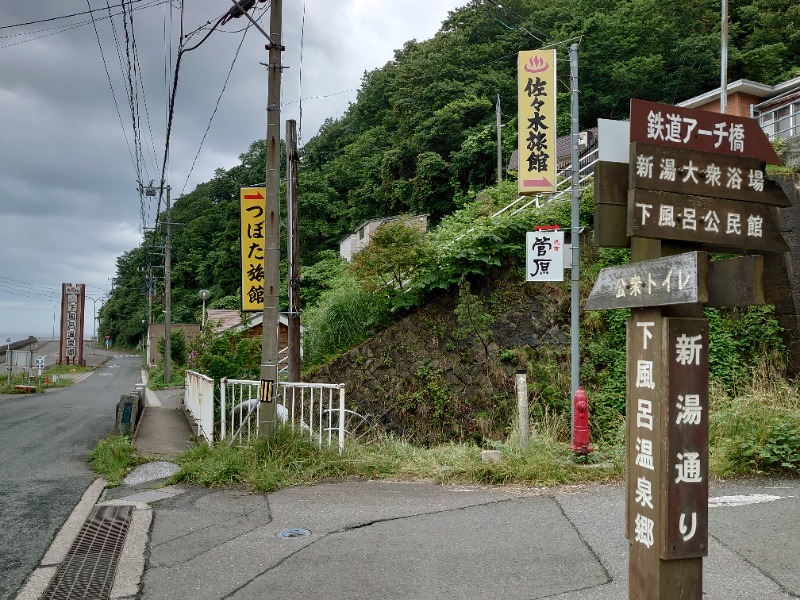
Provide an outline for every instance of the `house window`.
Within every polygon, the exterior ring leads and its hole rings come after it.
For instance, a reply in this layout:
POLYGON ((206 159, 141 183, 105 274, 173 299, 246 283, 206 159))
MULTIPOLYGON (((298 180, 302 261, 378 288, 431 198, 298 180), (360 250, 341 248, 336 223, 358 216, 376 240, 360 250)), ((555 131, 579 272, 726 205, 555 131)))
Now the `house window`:
POLYGON ((762 128, 771 141, 777 138, 786 138, 800 135, 800 100, 795 102, 767 111, 761 113, 758 118, 762 128))

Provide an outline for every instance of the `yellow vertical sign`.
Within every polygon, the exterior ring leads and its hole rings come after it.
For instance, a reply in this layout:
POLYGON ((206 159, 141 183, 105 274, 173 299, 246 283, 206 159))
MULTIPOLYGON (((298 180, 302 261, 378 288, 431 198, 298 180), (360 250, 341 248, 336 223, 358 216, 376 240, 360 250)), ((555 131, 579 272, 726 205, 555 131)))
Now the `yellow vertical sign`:
POLYGON ((264 291, 265 207, 266 187, 241 187, 240 192, 241 260, 241 282, 242 312, 263 311, 264 301, 264 291))
POLYGON ((556 49, 545 50, 523 51, 518 53, 518 154, 519 160, 518 189, 521 194, 555 191, 557 159, 556 146, 556 49))

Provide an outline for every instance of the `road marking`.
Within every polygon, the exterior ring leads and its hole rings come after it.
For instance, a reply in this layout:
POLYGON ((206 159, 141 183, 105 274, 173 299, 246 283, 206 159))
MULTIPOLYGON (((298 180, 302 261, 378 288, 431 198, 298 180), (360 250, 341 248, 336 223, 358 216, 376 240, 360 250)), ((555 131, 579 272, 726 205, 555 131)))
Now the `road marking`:
POLYGON ((113 373, 98 373, 98 376, 104 377, 107 376, 113 376, 113 373))
POLYGON ((784 497, 765 494, 752 494, 750 495, 736 495, 715 497, 709 498, 708 503, 709 508, 726 507, 737 507, 761 503, 770 502, 781 499, 784 497))

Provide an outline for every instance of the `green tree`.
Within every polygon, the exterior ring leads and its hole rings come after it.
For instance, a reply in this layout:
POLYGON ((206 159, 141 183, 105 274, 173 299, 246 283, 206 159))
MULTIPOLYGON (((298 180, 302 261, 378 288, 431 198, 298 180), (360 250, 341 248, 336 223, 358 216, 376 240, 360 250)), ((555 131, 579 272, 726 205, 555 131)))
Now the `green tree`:
POLYGON ((402 297, 407 291, 408 282, 413 279, 418 269, 433 258, 433 251, 426 238, 426 233, 416 226, 408 224, 402 217, 381 225, 373 235, 368 245, 354 256, 349 270, 361 283, 365 290, 393 298, 402 297))
MULTIPOLYGON (((170 355, 173 366, 186 366, 188 355, 188 345, 185 333, 182 329, 176 328, 170 328, 170 355)), ((161 336, 158 342, 158 351, 163 357, 165 353, 165 336, 161 336)))

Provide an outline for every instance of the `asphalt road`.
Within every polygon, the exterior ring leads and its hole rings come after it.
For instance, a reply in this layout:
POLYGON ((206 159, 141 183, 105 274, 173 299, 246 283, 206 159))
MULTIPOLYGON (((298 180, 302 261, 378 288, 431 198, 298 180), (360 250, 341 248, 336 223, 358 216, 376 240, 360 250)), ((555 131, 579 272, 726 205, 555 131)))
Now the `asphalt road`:
MULTIPOLYGON (((72 386, 35 395, 0 396, 0 599, 11 598, 43 556, 57 532, 94 477, 86 461, 87 455, 97 442, 113 432, 116 405, 121 395, 130 392, 140 379, 141 357, 134 355, 123 356, 87 348, 83 351, 88 364, 96 364, 107 361, 83 381, 72 386)), ((52 346, 41 349, 47 356, 47 365, 53 362, 52 346)))

